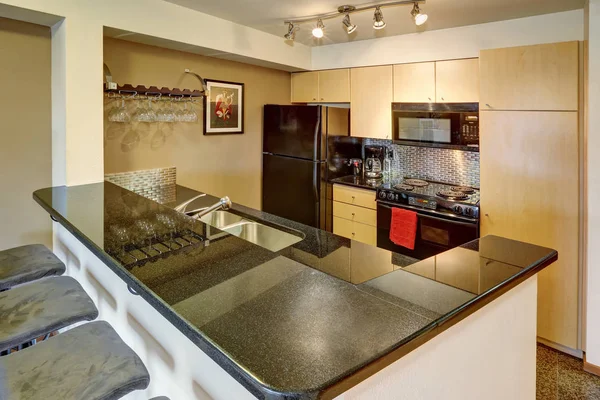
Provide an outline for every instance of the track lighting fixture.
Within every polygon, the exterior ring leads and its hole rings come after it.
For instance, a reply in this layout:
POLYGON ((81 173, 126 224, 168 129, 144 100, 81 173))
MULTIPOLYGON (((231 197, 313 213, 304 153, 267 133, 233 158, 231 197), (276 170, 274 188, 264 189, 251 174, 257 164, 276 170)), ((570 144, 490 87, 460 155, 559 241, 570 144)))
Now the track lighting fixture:
POLYGON ((350 20, 350 15, 347 13, 344 18, 342 22, 348 34, 350 34, 357 30, 357 25, 352 24, 350 20))
POLYGON ((374 13, 373 21, 373 28, 376 29, 381 29, 385 28, 386 24, 384 20, 383 19, 383 14, 379 6, 377 6, 374 13))
POLYGON ((357 26, 351 22, 350 14, 374 10, 373 19, 373 28, 379 30, 386 27, 386 23, 383 15, 382 8, 396 6, 408 6, 413 5, 410 15, 417 26, 423 25, 427 21, 428 15, 420 11, 419 5, 424 4, 426 0, 387 0, 379 3, 378 5, 371 2, 358 5, 343 5, 338 7, 336 11, 332 11, 315 15, 300 17, 283 21, 287 26, 288 30, 284 37, 287 40, 294 41, 296 31, 300 29, 299 24, 312 23, 316 22, 316 26, 312 30, 312 34, 315 38, 319 39, 324 37, 324 31, 325 27, 323 21, 335 18, 339 16, 343 16, 342 24, 347 33, 350 34, 356 31, 357 26))
POLYGON ((292 22, 288 23, 288 31, 284 36, 285 39, 288 40, 293 41, 295 40, 295 36, 297 29, 297 28, 292 22))
POLYGON ((419 7, 418 3, 414 3, 413 10, 411 11, 411 15, 416 25, 419 26, 423 24, 427 21, 428 17, 428 15, 424 13, 422 13, 419 7))
POLYGON ((313 36, 316 38, 322 38, 324 35, 324 29, 325 27, 321 19, 319 19, 318 18, 317 25, 312 31, 313 36))

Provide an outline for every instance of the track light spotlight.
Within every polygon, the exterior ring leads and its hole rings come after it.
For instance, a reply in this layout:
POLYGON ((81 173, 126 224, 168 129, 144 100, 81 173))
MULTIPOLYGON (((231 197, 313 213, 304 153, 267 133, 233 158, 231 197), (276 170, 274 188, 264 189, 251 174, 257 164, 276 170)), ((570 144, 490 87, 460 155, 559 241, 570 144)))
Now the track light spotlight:
POLYGON ((377 6, 374 13, 373 24, 373 28, 376 29, 383 29, 386 25, 385 21, 383 19, 383 14, 379 6, 377 6))
POLYGON ((350 20, 350 15, 348 14, 346 14, 342 22, 348 34, 354 33, 353 32, 357 30, 357 25, 352 24, 350 20))
POLYGON ((284 36, 285 39, 287 40, 294 41, 296 32, 299 27, 296 27, 292 22, 288 23, 288 31, 284 36))
POLYGON ((325 27, 321 19, 319 19, 318 18, 317 25, 312 31, 313 36, 316 38, 322 38, 324 35, 324 29, 325 27))
POLYGON ((422 13, 419 7, 418 3, 414 3, 413 10, 411 11, 411 15, 416 25, 419 26, 423 24, 427 21, 428 17, 428 15, 424 13, 422 13))

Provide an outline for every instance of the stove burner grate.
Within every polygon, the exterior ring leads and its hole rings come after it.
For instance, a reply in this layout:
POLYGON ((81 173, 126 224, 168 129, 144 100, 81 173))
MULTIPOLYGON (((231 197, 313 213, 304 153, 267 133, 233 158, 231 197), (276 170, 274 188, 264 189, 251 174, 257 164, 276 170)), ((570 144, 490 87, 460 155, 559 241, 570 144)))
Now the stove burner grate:
POLYGON ((429 182, 423 180, 417 179, 405 179, 403 183, 404 184, 411 186, 422 187, 428 186, 429 184, 429 182))
POLYGON ((476 191, 473 188, 464 186, 453 186, 455 187, 451 187, 451 191, 454 192, 462 193, 467 194, 472 194, 476 191))
POLYGON ((448 190, 444 190, 436 193, 437 196, 451 200, 465 200, 469 198, 469 196, 465 193, 456 191, 448 190))
POLYGON ((402 191, 413 191, 414 189, 414 187, 410 185, 401 183, 394 186, 394 189, 402 191))

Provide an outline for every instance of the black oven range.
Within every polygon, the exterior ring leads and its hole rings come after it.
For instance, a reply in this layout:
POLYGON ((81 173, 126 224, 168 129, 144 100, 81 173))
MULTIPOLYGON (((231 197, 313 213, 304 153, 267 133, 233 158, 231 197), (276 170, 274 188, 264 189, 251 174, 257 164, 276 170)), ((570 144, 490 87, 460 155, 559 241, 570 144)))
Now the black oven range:
POLYGON ((377 190, 377 246, 403 255, 411 259, 421 260, 435 255, 478 238, 479 234, 479 190, 475 188, 417 179, 405 179, 398 182, 382 184, 377 190), (395 207, 416 211, 418 219, 417 232, 414 251, 395 244, 390 240, 391 209, 395 207))

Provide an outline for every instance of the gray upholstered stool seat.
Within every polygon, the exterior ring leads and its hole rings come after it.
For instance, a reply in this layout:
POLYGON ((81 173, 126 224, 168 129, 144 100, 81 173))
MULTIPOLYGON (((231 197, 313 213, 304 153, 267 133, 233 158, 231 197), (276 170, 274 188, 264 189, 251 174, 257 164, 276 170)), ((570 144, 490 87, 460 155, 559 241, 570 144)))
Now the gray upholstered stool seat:
POLYGON ((0 358, 0 399, 15 400, 48 400, 52 399, 69 400, 107 400, 118 399, 132 391, 147 388, 150 379, 147 371, 141 360, 120 338, 110 325, 102 320, 82 325, 24 350, 0 358))
POLYGON ((70 277, 50 277, 31 283, 19 286, 8 291, 0 292, 0 351, 9 349, 54 331, 68 326, 76 322, 95 319, 98 315, 98 311, 92 301, 77 281, 70 277))
POLYGON ((16 285, 36 280, 47 276, 56 275, 62 275, 65 271, 65 266, 51 251, 41 244, 33 244, 0 251, 0 290, 8 289, 16 285))

